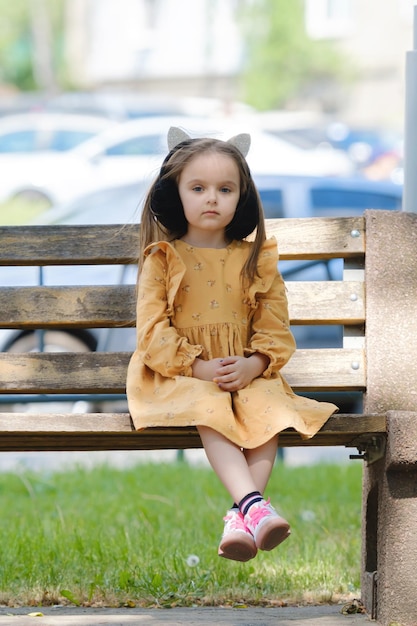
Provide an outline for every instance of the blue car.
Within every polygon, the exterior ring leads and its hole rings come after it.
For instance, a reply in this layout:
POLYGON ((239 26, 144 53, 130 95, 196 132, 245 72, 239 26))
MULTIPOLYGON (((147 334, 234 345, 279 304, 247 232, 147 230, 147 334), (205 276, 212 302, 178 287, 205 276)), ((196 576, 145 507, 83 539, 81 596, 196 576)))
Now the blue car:
POLYGON ((402 200, 402 186, 389 181, 372 181, 358 176, 349 178, 341 177, 269 176, 256 176, 255 180, 261 195, 266 218, 287 217, 312 217, 341 216, 350 217, 360 215, 367 209, 401 210, 402 200))

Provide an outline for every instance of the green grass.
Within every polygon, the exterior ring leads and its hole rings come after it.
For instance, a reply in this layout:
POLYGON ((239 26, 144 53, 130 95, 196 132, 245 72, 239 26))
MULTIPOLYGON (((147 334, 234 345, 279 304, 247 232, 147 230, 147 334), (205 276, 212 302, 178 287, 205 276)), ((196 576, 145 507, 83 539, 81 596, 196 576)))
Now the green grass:
POLYGON ((40 200, 36 201, 27 201, 16 199, 0 204, 0 226, 19 225, 28 223, 47 208, 47 204, 43 201, 40 200))
POLYGON ((292 524, 292 537, 270 553, 260 552, 255 559, 246 563, 228 561, 217 557, 217 547, 223 526, 222 517, 230 504, 228 496, 210 469, 177 464, 146 464, 122 470, 102 466, 89 470, 80 468, 48 475, 25 472, 20 474, 0 474, 0 603, 10 605, 41 605, 70 602, 84 605, 127 606, 252 605, 333 602, 358 592, 360 567, 360 498, 361 466, 357 464, 290 468, 276 464, 267 494, 292 524))

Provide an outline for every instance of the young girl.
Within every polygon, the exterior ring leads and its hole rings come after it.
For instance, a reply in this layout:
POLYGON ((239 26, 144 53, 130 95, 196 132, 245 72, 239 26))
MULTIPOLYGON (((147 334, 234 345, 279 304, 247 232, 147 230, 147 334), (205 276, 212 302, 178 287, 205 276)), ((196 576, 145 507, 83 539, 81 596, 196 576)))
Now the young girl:
POLYGON ((250 142, 249 135, 238 136, 226 142, 214 139, 191 139, 177 129, 171 129, 168 138, 169 152, 145 202, 141 224, 140 275, 137 308, 137 346, 128 368, 127 391, 130 412, 136 428, 159 426, 197 426, 209 462, 235 503, 224 517, 225 524, 218 554, 228 559, 246 561, 254 557, 258 550, 271 550, 290 535, 289 525, 263 496, 276 458, 279 431, 291 427, 307 438, 313 436, 338 407, 329 403, 321 403, 295 395, 280 372, 295 350, 295 342, 290 332, 285 285, 277 269, 278 256, 276 240, 266 240, 262 206, 245 158, 250 142), (253 242, 245 239, 256 230, 253 242))

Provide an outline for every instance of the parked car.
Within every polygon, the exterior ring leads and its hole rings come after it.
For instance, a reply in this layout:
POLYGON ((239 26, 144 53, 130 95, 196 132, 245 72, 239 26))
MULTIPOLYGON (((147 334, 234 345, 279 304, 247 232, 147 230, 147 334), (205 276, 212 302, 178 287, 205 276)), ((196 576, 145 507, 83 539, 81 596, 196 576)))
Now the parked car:
POLYGON ((8 154, 36 153, 43 151, 64 152, 71 149, 102 131, 114 125, 112 121, 94 116, 78 115, 66 113, 20 113, 22 114, 8 115, 0 118, 0 154, 8 154))
POLYGON ((360 176, 346 177, 283 176, 255 176, 256 183, 261 192, 265 216, 266 218, 281 217, 303 217, 350 216, 361 215, 365 209, 369 208, 391 210, 400 210, 402 206, 402 186, 389 181, 373 181, 360 176))
POLYGON ((330 155, 328 150, 305 151, 273 136, 255 129, 243 128, 224 119, 154 117, 125 122, 103 132, 73 149, 60 154, 44 153, 38 155, 21 155, 15 161, 0 154, 0 202, 21 195, 35 194, 53 204, 61 204, 83 194, 103 187, 142 180, 149 183, 158 169, 167 151, 167 133, 170 126, 180 126, 193 136, 210 135, 226 139, 239 132, 252 132, 252 145, 248 157, 248 162, 254 174, 295 175, 346 175, 351 169, 350 161, 344 154, 335 152, 330 155))
POLYGON ((395 183, 400 177, 399 171, 403 155, 403 138, 401 132, 391 129, 351 125, 344 122, 332 119, 310 112, 293 112, 274 111, 255 114, 260 128, 299 147, 309 150, 313 150, 320 146, 344 151, 351 160, 355 170, 361 173, 366 177, 375 180, 391 180, 395 183))

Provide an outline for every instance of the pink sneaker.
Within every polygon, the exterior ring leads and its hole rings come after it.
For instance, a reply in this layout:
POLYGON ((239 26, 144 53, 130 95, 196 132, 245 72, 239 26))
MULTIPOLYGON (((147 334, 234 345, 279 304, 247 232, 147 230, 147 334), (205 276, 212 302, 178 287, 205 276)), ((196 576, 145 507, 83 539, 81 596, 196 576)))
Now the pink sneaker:
POLYGON ((225 524, 222 537, 218 551, 218 555, 224 558, 238 561, 245 562, 255 557, 257 553, 257 548, 253 537, 251 533, 247 528, 245 524, 243 514, 238 510, 230 509, 224 518, 225 524))
POLYGON ((263 500, 252 505, 244 517, 244 521, 247 528, 252 534, 258 549, 269 551, 276 547, 290 535, 290 528, 288 522, 278 515, 268 499, 267 501, 263 500))

